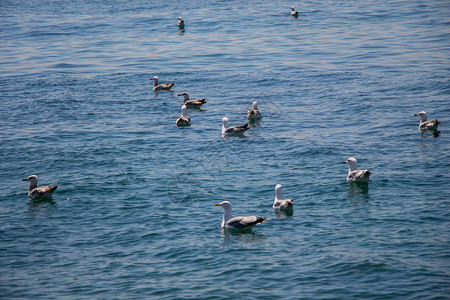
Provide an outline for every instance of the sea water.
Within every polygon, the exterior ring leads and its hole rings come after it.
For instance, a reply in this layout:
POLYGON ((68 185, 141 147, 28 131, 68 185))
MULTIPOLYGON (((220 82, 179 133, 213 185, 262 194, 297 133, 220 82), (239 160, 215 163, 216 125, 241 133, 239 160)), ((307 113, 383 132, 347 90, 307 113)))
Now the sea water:
POLYGON ((0 180, 0 299, 449 299, 450 290, 450 168, 449 1, 185 1, 24 0, 20 1, 0 1, 0 180), (256 215, 271 219, 248 232, 232 233, 220 229, 223 209, 213 204, 230 200, 234 215, 256 215), (247 109, 257 100, 263 117, 240 138, 221 137, 222 117, 228 117, 231 125, 245 125, 247 109), (39 176, 39 185, 59 185, 51 201, 30 201, 27 196, 27 183, 20 180, 34 173, 39 176), (340 162, 355 156, 361 169, 371 169, 372 175, 367 188, 346 183, 347 166, 340 162), (194 99, 207 98, 201 110, 187 110, 193 124, 186 128, 176 128, 184 90, 194 99), (272 209, 275 184, 283 184, 285 197, 296 198, 293 216, 276 214, 272 209), (423 110, 442 123, 437 134, 418 132, 419 119, 413 115, 423 110), (161 83, 176 82, 171 91, 153 93, 151 77, 158 76, 161 83), (176 26, 179 15, 186 21, 184 31, 176 26), (298 18, 290 17, 290 5, 300 12, 298 18))

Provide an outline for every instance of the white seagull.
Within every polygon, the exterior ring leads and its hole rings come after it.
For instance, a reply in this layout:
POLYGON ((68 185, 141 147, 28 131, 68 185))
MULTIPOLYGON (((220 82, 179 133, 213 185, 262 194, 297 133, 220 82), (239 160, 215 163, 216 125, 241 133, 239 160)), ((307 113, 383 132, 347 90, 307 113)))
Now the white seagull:
POLYGON ((442 123, 437 120, 438 119, 427 121, 427 113, 424 111, 422 111, 417 114, 414 115, 422 117, 419 125, 418 130, 424 131, 428 130, 435 131, 437 130, 439 124, 441 124, 442 123))
POLYGON ((192 100, 189 99, 189 95, 187 92, 183 92, 183 93, 177 95, 180 96, 184 96, 184 104, 188 107, 196 108, 200 108, 203 104, 207 103, 206 99, 192 100))
POLYGON ((291 13, 290 11, 291 16, 296 17, 298 17, 298 11, 295 10, 293 6, 291 6, 291 13))
POLYGON ((293 205, 294 199, 286 199, 283 197, 282 190, 282 186, 281 184, 277 184, 275 188, 275 198, 273 206, 274 209, 279 210, 291 210, 293 209, 293 205))
POLYGON ((248 109, 247 119, 250 121, 255 121, 261 119, 261 113, 258 108, 258 102, 256 101, 255 100, 252 104, 252 109, 248 109))
POLYGON ((244 125, 232 126, 230 128, 228 118, 224 117, 222 120, 223 125, 222 128, 222 135, 226 136, 241 135, 247 130, 249 129, 248 124, 248 123, 244 125))
POLYGON ((256 225, 268 220, 262 217, 250 216, 244 216, 232 217, 232 204, 228 201, 222 201, 224 202, 214 204, 217 206, 222 206, 224 210, 222 223, 221 226, 222 228, 235 229, 243 229, 250 228, 256 225))
POLYGON ((357 161, 355 158, 351 157, 347 160, 342 163, 348 163, 349 165, 347 180, 349 182, 368 182, 370 174, 370 170, 357 170, 357 161))
POLYGON ((161 84, 159 84, 159 78, 156 76, 150 79, 154 81, 154 84, 153 91, 169 90, 173 87, 175 83, 161 84))
POLYGON ((176 121, 176 125, 180 127, 189 126, 191 125, 191 120, 187 115, 187 108, 184 104, 181 109, 181 116, 178 117, 176 121))
POLYGON ((39 178, 35 175, 31 175, 26 178, 22 179, 22 181, 29 181, 30 183, 28 189, 28 196, 33 199, 38 198, 50 198, 55 190, 57 189, 58 185, 54 186, 45 186, 37 187, 38 179, 39 178))

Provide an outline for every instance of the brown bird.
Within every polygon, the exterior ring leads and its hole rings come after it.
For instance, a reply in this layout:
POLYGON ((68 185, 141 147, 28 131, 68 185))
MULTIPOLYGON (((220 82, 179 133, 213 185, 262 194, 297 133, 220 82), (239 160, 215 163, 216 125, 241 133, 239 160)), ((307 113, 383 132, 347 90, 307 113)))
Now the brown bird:
POLYGON ((156 76, 150 79, 154 81, 154 84, 153 91, 169 90, 173 87, 175 83, 161 84, 159 84, 159 78, 156 76))
POLYGON ((436 131, 438 127, 439 123, 440 124, 442 123, 437 120, 438 119, 427 121, 427 113, 424 111, 422 111, 417 114, 414 115, 422 117, 419 125, 418 130, 424 131, 428 130, 432 131, 436 131))
POLYGON ((191 108, 200 108, 203 104, 207 103, 206 99, 192 100, 190 100, 189 95, 187 92, 183 92, 183 93, 177 95, 180 96, 184 96, 184 105, 191 108))
POLYGON ((57 189, 58 185, 54 186, 45 186, 37 187, 38 179, 39 178, 35 175, 31 175, 28 177, 21 180, 24 181, 28 181, 30 182, 28 190, 28 196, 33 199, 38 198, 48 198, 52 197, 53 192, 57 189))

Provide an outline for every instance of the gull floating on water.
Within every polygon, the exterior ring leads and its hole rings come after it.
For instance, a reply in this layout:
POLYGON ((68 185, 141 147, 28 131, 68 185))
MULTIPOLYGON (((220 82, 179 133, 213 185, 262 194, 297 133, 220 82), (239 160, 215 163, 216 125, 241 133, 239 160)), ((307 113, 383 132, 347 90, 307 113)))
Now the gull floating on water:
POLYGON ((184 20, 180 17, 176 18, 178 19, 178 23, 177 24, 180 29, 184 29, 184 20))
POLYGON ((222 206, 224 210, 223 218, 221 226, 222 228, 235 229, 243 229, 250 228, 256 225, 268 220, 262 217, 250 216, 244 216, 232 217, 232 204, 228 201, 222 201, 224 202, 214 204, 217 206, 222 206))
POLYGON ((435 131, 437 130, 439 124, 441 124, 442 123, 437 120, 438 119, 427 121, 427 113, 424 111, 422 111, 417 114, 414 115, 422 117, 419 125, 418 130, 424 131, 428 130, 435 131))
POLYGON ((181 111, 181 116, 178 117, 176 121, 176 125, 180 127, 186 126, 190 126, 191 124, 191 120, 187 115, 187 107, 184 105, 183 104, 181 111))
POLYGON ((189 94, 186 92, 184 92, 178 95, 179 96, 184 96, 184 103, 187 107, 196 108, 200 108, 203 104, 207 103, 206 99, 194 100, 189 100, 189 94))
POLYGON ((291 16, 296 17, 298 17, 298 11, 295 10, 293 6, 291 6, 291 13, 290 11, 291 16))
POLYGON ((349 165, 347 180, 349 182, 368 182, 370 174, 370 170, 357 170, 357 161, 355 158, 351 157, 347 159, 349 160, 342 162, 344 163, 348 163, 349 165))
POLYGON ((163 84, 159 84, 159 78, 156 76, 150 79, 154 81, 154 84, 153 91, 170 90, 174 85, 174 83, 163 84))
POLYGON ((26 178, 22 179, 22 181, 29 181, 30 183, 28 189, 28 196, 33 199, 38 198, 50 198, 55 190, 57 189, 58 185, 54 186, 45 186, 37 187, 38 179, 39 178, 35 175, 31 175, 26 178))
POLYGON ((291 210, 293 209, 293 205, 294 199, 284 199, 282 192, 282 186, 281 184, 277 184, 275 188, 275 198, 273 206, 274 209, 281 210, 291 210))
POLYGON ((258 102, 256 101, 254 101, 252 105, 252 109, 248 109, 247 119, 250 121, 255 121, 261 119, 261 113, 258 108, 258 102))
POLYGON ((248 124, 248 123, 244 125, 232 126, 230 128, 228 118, 224 117, 222 120, 223 125, 222 128, 222 135, 226 136, 241 135, 247 130, 249 129, 248 124))

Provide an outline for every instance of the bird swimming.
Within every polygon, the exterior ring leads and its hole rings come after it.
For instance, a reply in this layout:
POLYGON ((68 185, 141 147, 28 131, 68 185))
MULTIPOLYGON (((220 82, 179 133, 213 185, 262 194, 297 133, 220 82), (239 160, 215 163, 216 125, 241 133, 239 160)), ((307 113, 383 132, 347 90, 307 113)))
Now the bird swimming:
POLYGON ((188 106, 186 107, 196 108, 200 108, 203 104, 207 103, 206 99, 194 100, 189 100, 189 95, 187 92, 183 92, 183 93, 177 95, 180 96, 184 96, 184 105, 188 106))
POLYGON ((232 126, 230 128, 228 118, 224 117, 222 120, 223 125, 222 128, 222 135, 227 136, 233 136, 242 135, 245 131, 249 129, 248 124, 248 123, 244 125, 232 126))
POLYGON ((39 178, 35 175, 31 175, 26 178, 22 179, 22 181, 29 181, 30 183, 28 189, 28 196, 33 199, 40 198, 50 198, 55 190, 57 189, 58 185, 54 186, 45 186, 37 187, 38 179, 39 178))
POLYGON ((275 188, 275 198, 273 206, 274 209, 279 210, 284 210, 284 211, 293 209, 293 205, 294 199, 286 199, 283 197, 282 190, 282 186, 281 184, 277 184, 275 188))
POLYGON ((424 111, 418 112, 420 113, 413 115, 416 116, 420 116, 421 118, 421 120, 419 124, 418 130, 423 131, 429 130, 432 131, 436 131, 440 123, 437 119, 433 120, 427 121, 427 113, 424 111))
POLYGON ((215 206, 222 206, 224 210, 222 223, 221 226, 222 228, 233 229, 245 229, 250 228, 256 225, 268 220, 262 217, 250 216, 244 216, 232 217, 232 204, 228 201, 224 201, 220 203, 216 203, 215 206))
POLYGON ((178 19, 177 25, 179 29, 184 29, 184 20, 180 17, 176 18, 178 19))
POLYGON ((351 157, 342 163, 348 163, 349 165, 348 173, 346 181, 350 182, 368 182, 370 174, 370 170, 357 170, 357 161, 355 158, 351 157))
POLYGON ((191 124, 191 120, 187 115, 187 107, 184 105, 183 104, 181 111, 181 116, 178 117, 176 121, 176 125, 180 127, 190 126, 191 124))
POLYGON ((293 6, 291 6, 291 13, 290 11, 291 16, 296 17, 298 17, 298 11, 295 10, 293 6))
POLYGON ((154 84, 153 91, 169 90, 173 87, 175 83, 161 84, 159 84, 159 78, 156 76, 150 79, 154 81, 154 84))
POLYGON ((256 101, 255 100, 252 104, 252 109, 248 109, 247 118, 248 120, 253 122, 254 121, 261 119, 261 113, 258 108, 258 102, 256 101))

